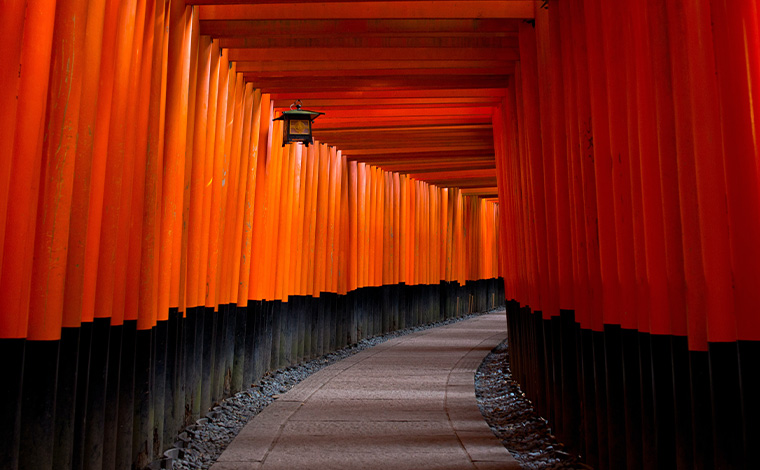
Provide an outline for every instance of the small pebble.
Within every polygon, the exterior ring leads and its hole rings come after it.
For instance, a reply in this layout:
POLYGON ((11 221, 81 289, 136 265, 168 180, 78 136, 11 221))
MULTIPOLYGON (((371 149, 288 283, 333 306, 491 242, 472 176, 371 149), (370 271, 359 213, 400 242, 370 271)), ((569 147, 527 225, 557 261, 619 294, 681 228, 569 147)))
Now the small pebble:
POLYGON ((583 463, 579 457, 567 453, 552 433, 548 422, 536 413, 531 402, 525 396, 518 383, 512 379, 507 342, 506 339, 485 358, 475 375, 476 398, 482 414, 496 436, 524 469, 550 469, 554 470, 591 469, 583 463))

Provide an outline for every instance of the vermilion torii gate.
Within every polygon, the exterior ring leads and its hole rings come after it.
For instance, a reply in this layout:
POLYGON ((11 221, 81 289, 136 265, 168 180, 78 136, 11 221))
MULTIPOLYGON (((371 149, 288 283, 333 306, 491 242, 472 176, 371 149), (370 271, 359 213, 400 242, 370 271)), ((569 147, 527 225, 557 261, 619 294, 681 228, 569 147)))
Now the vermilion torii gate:
POLYGON ((597 468, 750 468, 758 416, 756 368, 760 335, 760 206, 756 111, 760 52, 759 15, 756 3, 719 0, 373 1, 4 0, 0 25, 7 38, 0 45, 0 264, 0 333, 5 383, 0 396, 0 455, 9 468, 126 468, 145 465, 170 444, 178 429, 207 412, 213 403, 272 369, 320 354, 369 335, 507 303, 513 366, 525 389, 566 445, 597 468), (316 146, 281 145, 282 125, 271 120, 297 99, 326 115, 315 121, 316 146))

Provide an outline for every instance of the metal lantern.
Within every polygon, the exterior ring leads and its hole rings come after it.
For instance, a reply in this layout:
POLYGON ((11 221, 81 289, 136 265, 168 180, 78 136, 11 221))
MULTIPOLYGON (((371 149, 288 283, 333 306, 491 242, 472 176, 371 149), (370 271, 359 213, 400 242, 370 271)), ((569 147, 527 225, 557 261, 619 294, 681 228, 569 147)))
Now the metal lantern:
POLYGON ((301 109, 302 105, 301 101, 297 100, 288 111, 284 111, 280 117, 273 119, 273 121, 284 120, 283 141, 283 147, 288 143, 300 142, 307 146, 313 142, 312 131, 312 122, 318 117, 325 113, 305 110, 301 109), (296 109, 293 109, 294 105, 296 109))

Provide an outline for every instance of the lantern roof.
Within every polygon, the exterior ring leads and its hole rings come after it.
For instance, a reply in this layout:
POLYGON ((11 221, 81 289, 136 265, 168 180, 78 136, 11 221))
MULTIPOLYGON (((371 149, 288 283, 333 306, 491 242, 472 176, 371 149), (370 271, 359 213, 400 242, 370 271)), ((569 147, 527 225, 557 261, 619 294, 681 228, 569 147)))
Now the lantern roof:
POLYGON ((301 109, 301 104, 296 104, 296 109, 292 109, 283 111, 281 116, 277 118, 273 119, 273 121, 289 119, 302 119, 306 118, 312 121, 321 115, 323 115, 326 113, 301 109))

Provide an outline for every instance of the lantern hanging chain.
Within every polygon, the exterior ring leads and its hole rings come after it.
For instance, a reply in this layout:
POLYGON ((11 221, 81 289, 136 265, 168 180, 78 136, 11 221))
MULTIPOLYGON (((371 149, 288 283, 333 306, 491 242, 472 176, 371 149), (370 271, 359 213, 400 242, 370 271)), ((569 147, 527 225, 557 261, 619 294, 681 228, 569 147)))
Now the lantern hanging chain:
POLYGON ((294 105, 297 109, 298 110, 300 110, 302 106, 302 101, 299 99, 298 98, 295 102, 290 105, 290 110, 293 110, 294 105))

